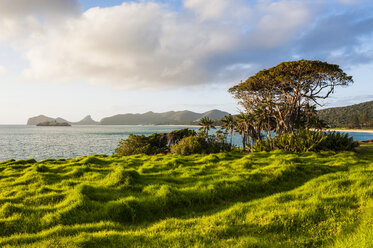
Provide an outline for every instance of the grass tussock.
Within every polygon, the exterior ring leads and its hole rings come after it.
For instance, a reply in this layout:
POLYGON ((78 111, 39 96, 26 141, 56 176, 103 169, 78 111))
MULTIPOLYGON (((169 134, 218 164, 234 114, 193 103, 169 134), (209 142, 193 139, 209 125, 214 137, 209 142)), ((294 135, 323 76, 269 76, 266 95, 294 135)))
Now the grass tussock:
POLYGON ((319 153, 309 152, 295 154, 279 151, 248 154, 228 153, 183 156, 179 155, 92 156, 75 159, 49 159, 38 162, 32 159, 18 161, 10 160, 0 163, 0 247, 334 247, 373 247, 373 146, 366 145, 359 148, 359 152, 323 152, 319 153))

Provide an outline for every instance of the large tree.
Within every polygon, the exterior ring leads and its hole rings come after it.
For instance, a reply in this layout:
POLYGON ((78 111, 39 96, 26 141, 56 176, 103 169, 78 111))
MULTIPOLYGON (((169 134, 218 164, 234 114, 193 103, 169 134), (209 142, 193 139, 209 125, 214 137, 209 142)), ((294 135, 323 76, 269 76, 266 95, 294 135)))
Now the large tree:
POLYGON ((276 119, 276 132, 281 133, 293 131, 305 107, 312 105, 321 105, 320 100, 328 98, 334 91, 336 86, 346 86, 353 83, 352 77, 343 72, 338 65, 330 64, 320 61, 300 60, 298 61, 284 62, 272 68, 263 70, 244 81, 228 90, 239 100, 239 104, 249 113, 254 113, 257 108, 263 109, 272 118, 276 119))

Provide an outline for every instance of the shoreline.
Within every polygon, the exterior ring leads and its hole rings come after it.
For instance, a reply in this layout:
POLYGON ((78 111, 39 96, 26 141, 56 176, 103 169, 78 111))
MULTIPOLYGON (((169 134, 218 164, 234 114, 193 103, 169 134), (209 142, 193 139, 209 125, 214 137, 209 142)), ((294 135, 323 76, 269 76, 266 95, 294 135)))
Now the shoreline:
POLYGON ((322 131, 329 131, 344 132, 348 132, 363 133, 373 133, 373 130, 371 129, 326 129, 322 131))

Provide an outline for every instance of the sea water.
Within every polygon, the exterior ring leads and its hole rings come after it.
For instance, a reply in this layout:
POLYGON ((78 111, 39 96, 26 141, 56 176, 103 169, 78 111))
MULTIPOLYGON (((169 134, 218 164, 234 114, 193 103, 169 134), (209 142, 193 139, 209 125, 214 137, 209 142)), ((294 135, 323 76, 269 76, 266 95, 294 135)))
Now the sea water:
MULTIPOLYGON (((8 160, 12 158, 17 160, 31 158, 38 160, 49 158, 74 158, 87 155, 96 154, 112 155, 120 140, 127 138, 131 134, 139 134, 149 135, 156 132, 161 133, 168 132, 179 129, 188 128, 198 131, 199 127, 195 126, 139 126, 121 125, 109 126, 105 125, 83 126, 59 127, 43 127, 20 125, 0 125, 0 161, 8 160)), ((364 140, 373 139, 373 133, 348 133, 356 140, 364 140)), ((233 144, 239 146, 241 143, 241 138, 238 134, 233 137, 233 144)))

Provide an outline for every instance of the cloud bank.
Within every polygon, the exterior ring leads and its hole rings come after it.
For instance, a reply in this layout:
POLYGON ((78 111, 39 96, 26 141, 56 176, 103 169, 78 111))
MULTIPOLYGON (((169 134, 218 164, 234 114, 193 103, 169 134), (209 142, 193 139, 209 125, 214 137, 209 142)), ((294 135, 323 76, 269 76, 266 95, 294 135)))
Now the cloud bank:
POLYGON ((168 7, 167 3, 160 3, 153 1, 127 2, 119 6, 104 8, 93 8, 82 13, 79 1, 75 0, 18 0, 0 0, 0 44, 16 50, 23 54, 29 65, 22 69, 24 79, 36 81, 57 82, 82 82, 107 85, 125 89, 154 88, 168 88, 214 84, 227 84, 244 79, 259 69, 275 65, 281 61, 302 58, 321 59, 347 66, 358 63, 370 63, 373 58, 373 49, 371 45, 373 40, 373 15, 365 3, 364 9, 358 1, 342 0, 327 4, 323 1, 267 0, 250 1, 240 0, 184 0, 176 11, 168 7))

